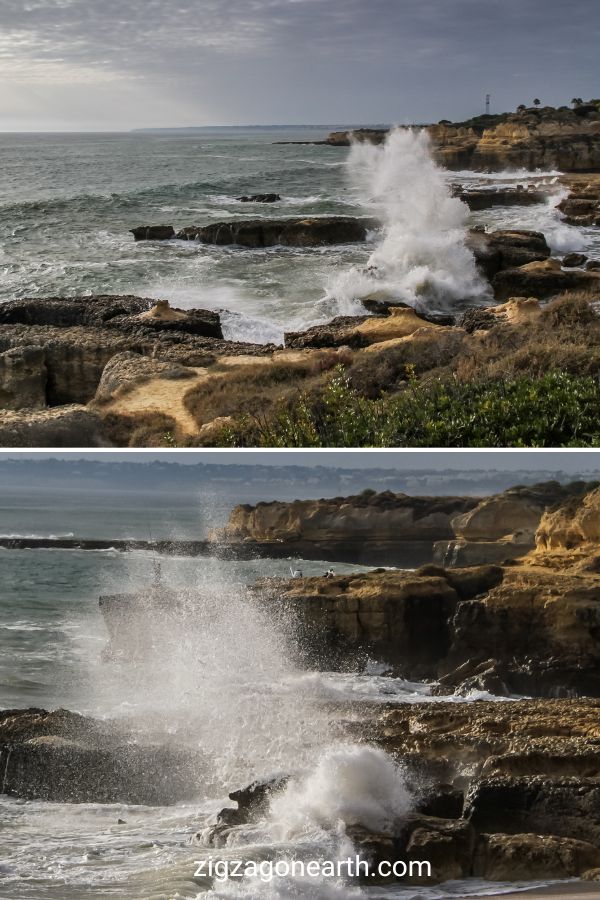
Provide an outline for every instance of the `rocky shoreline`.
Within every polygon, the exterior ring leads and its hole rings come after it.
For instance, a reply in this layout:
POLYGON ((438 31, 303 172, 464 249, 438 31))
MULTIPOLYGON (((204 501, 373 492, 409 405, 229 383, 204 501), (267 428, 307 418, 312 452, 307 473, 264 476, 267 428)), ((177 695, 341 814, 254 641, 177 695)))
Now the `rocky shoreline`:
MULTIPOLYGON (((513 344, 526 338, 528 326, 547 317, 544 304, 557 295, 573 296, 573 314, 586 321, 595 318, 594 304, 600 293, 600 271, 588 263, 588 270, 552 258, 543 234, 528 231, 492 232, 473 230, 468 239, 483 276, 488 279, 497 305, 481 304, 449 316, 430 315, 386 300, 375 292, 364 300, 365 316, 339 318, 301 333, 286 333, 284 348, 224 340, 218 313, 201 309, 177 310, 165 302, 130 296, 113 296, 19 299, 0 306, 0 446, 222 446, 225 430, 260 412, 262 416, 301 390, 319 390, 338 366, 348 370, 377 366, 384 377, 388 353, 402 354, 406 364, 423 372, 440 367, 445 373, 499 339, 513 344)), ((586 340, 593 341, 595 332, 588 328, 586 340)))

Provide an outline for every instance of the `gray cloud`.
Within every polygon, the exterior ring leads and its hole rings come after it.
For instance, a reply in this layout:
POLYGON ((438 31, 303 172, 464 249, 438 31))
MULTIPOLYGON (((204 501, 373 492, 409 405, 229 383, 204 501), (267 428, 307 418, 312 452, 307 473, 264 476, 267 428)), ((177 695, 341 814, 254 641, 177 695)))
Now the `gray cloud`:
POLYGON ((18 102, 7 91, 2 112, 7 122, 18 105, 19 120, 34 128, 40 118, 72 119, 75 128, 87 97, 86 121, 132 125, 222 122, 263 122, 418 121, 472 114, 480 109, 484 92, 491 91, 496 108, 510 108, 537 95, 549 102, 568 102, 571 96, 597 93, 600 14, 597 0, 573 0, 569 5, 551 0, 347 0, 171 0, 30 0, 24 3, 0 0, 0 76, 18 92, 18 102))

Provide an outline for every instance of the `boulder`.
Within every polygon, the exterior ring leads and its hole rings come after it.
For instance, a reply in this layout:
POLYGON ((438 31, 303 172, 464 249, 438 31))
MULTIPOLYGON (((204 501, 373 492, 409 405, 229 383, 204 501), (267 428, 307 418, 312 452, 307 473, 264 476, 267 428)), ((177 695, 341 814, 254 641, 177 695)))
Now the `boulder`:
POLYGON ((44 348, 37 346, 24 346, 14 348, 0 353, 0 408, 16 410, 31 408, 39 408, 46 406, 46 389, 47 373, 44 348))
POLYGON ((139 226, 130 230, 134 237, 135 241, 150 240, 162 241, 171 239, 175 237, 175 231, 172 225, 154 225, 150 226, 139 226))
POLYGON ((600 290, 600 275, 589 271, 566 271, 562 270, 558 261, 547 260, 546 263, 535 262, 515 268, 506 269, 497 273, 492 280, 492 285, 496 299, 502 301, 517 296, 535 297, 539 299, 545 299, 567 291, 586 290, 600 290))
POLYGON ((535 261, 542 261, 550 257, 550 249, 542 233, 528 230, 501 230, 493 232, 486 232, 479 229, 472 229, 468 237, 467 244, 473 252, 478 266, 490 281, 501 270, 514 268, 535 261))
POLYGON ((239 202, 262 203, 273 203, 281 200, 281 196, 276 193, 264 193, 262 194, 245 195, 237 198, 239 202))
POLYGON ((473 212, 500 206, 528 206, 543 203, 547 200, 547 194, 540 191, 525 189, 521 185, 516 188, 468 190, 459 190, 456 194, 473 212))
POLYGON ((70 404, 64 406, 40 410, 12 411, 4 410, 0 412, 0 447, 9 448, 21 447, 58 448, 99 447, 108 445, 103 433, 103 427, 99 416, 85 407, 77 404, 70 404))
POLYGON ((562 260, 562 266, 566 268, 579 268, 583 267, 587 261, 587 255, 580 253, 572 252, 564 256, 562 260))

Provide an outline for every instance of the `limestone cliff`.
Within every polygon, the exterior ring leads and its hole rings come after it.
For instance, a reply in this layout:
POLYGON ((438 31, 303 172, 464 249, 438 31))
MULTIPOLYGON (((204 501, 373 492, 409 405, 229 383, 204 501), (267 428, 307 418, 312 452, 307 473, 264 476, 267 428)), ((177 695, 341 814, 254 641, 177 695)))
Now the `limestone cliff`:
MULTIPOLYGON (((462 123, 441 122, 427 127, 437 161, 449 169, 500 170, 508 168, 540 169, 559 169, 565 172, 600 170, 600 113, 595 105, 586 105, 577 109, 544 107, 540 109, 524 109, 512 114, 481 117, 462 123)), ((349 145, 351 138, 380 144, 385 139, 386 131, 382 129, 362 129, 355 132, 333 132, 325 142, 334 146, 349 145)))
POLYGON ((355 496, 305 501, 259 503, 255 506, 241 505, 234 509, 225 528, 213 532, 210 537, 215 542, 236 543, 245 541, 287 543, 290 553, 301 557, 308 549, 313 557, 315 547, 322 547, 323 558, 391 565, 413 565, 431 559, 432 542, 452 536, 451 520, 455 515, 467 512, 477 504, 477 498, 459 497, 413 497, 388 491, 377 494, 371 490, 355 496))
POLYGON ((497 562, 525 555, 536 546, 536 532, 547 510, 566 501, 579 503, 589 490, 595 487, 593 483, 576 482, 566 485, 552 481, 531 486, 519 486, 494 496, 485 498, 473 509, 454 518, 451 523, 455 537, 452 541, 436 543, 434 557, 435 561, 447 566, 459 565, 478 565, 497 562))

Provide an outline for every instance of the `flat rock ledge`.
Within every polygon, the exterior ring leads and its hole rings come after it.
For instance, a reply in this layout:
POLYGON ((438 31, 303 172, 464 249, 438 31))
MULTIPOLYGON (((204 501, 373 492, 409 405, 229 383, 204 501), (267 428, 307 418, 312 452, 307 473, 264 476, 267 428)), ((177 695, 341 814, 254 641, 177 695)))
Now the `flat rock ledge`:
POLYGON ((173 226, 139 226, 131 230, 135 240, 183 240, 215 245, 235 245, 250 248, 281 246, 313 247, 335 244, 362 242, 366 240, 368 232, 379 226, 376 220, 344 216, 322 216, 316 217, 269 219, 245 219, 211 223, 204 226, 195 225, 187 226, 176 232, 173 226))

